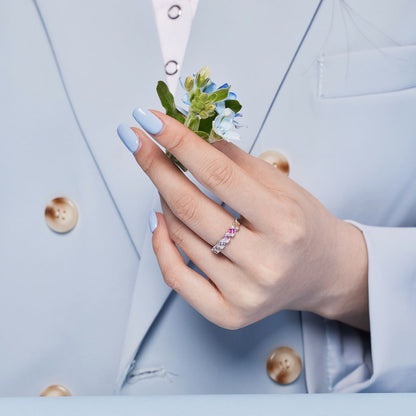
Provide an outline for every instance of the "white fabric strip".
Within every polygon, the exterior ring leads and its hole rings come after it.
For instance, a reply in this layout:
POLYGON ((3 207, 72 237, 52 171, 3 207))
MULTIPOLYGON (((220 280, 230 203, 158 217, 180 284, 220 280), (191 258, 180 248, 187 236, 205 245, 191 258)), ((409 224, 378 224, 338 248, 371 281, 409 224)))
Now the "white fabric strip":
POLYGON ((171 75, 166 74, 166 81, 170 91, 174 94, 176 89, 186 48, 190 34, 193 18, 196 12, 198 0, 153 0, 153 4, 163 59, 168 71, 173 72, 177 69, 177 72, 171 75))

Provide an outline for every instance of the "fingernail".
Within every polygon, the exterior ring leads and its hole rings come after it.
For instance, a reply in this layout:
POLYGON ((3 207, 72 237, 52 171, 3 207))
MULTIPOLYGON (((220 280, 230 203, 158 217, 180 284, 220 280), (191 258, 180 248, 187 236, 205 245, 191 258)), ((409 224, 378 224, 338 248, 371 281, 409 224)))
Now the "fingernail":
POLYGON ((138 137, 133 131, 130 127, 125 124, 121 124, 117 127, 117 131, 118 135, 128 149, 133 153, 134 153, 139 149, 140 145, 140 141, 138 137))
POLYGON ((152 210, 149 215, 148 221, 149 225, 149 228, 152 233, 154 232, 157 227, 158 223, 156 212, 153 210, 152 210))
POLYGON ((133 112, 133 116, 140 125, 144 129, 151 134, 157 134, 162 130, 163 124, 159 118, 154 115, 154 114, 147 110, 143 110, 142 108, 136 108, 133 112))

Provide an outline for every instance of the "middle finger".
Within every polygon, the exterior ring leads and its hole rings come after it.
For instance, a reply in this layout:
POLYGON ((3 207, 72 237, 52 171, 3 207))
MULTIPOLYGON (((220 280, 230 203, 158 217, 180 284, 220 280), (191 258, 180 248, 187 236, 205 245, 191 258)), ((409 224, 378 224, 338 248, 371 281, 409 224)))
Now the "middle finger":
MULTIPOLYGON (((135 155, 136 160, 158 189, 161 195, 174 214, 178 218, 189 228, 212 246, 220 240, 231 225, 234 219, 228 212, 205 195, 177 169, 158 146, 153 142, 140 130, 133 128, 134 132, 138 135, 141 143, 140 149, 135 155)), ((234 238, 231 244, 226 247, 223 252, 231 261, 242 263, 241 254, 244 250, 243 240, 247 244, 251 244, 254 240, 254 233, 245 227, 241 227, 238 238, 234 238)))
POLYGON ((154 139, 171 153, 185 166, 201 184, 217 196, 229 206, 242 215, 251 223, 255 224, 260 230, 268 227, 267 218, 277 213, 269 207, 270 201, 268 190, 240 167, 218 150, 175 119, 156 111, 145 111, 137 108, 133 113, 136 120, 152 135, 154 139))

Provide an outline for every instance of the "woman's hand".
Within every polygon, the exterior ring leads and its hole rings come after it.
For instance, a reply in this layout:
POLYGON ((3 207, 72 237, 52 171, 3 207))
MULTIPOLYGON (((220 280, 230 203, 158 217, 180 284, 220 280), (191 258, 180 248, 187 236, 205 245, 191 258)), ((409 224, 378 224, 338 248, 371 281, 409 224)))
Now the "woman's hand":
POLYGON ((139 139, 139 149, 134 153, 137 162, 159 190, 164 214, 157 214, 158 225, 153 234, 153 247, 166 283, 209 320, 224 328, 235 329, 243 327, 283 309, 310 311, 327 318, 339 320, 362 329, 368 329, 367 251, 362 233, 354 226, 333 217, 323 205, 308 192, 271 165, 244 152, 235 145, 222 141, 211 146, 179 122, 160 112, 143 112, 142 126, 151 132, 161 131, 151 136, 176 157, 193 175, 198 181, 241 215, 241 229, 220 254, 216 255, 210 250, 224 235, 233 222, 233 217, 223 208, 204 195, 165 155, 162 150, 139 129, 133 129, 139 139), (186 265, 177 246, 208 276, 208 281, 186 265), (149 124, 160 128, 148 128, 149 124))

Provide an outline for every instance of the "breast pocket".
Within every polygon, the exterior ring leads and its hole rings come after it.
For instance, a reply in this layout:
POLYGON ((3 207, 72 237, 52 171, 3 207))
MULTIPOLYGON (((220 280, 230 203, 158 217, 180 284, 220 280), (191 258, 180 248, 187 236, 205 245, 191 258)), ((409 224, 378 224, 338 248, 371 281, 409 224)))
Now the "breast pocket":
POLYGON ((388 93, 416 88, 416 45, 393 47, 367 50, 327 56, 322 56, 319 61, 319 72, 318 93, 320 98, 326 99, 388 93))

